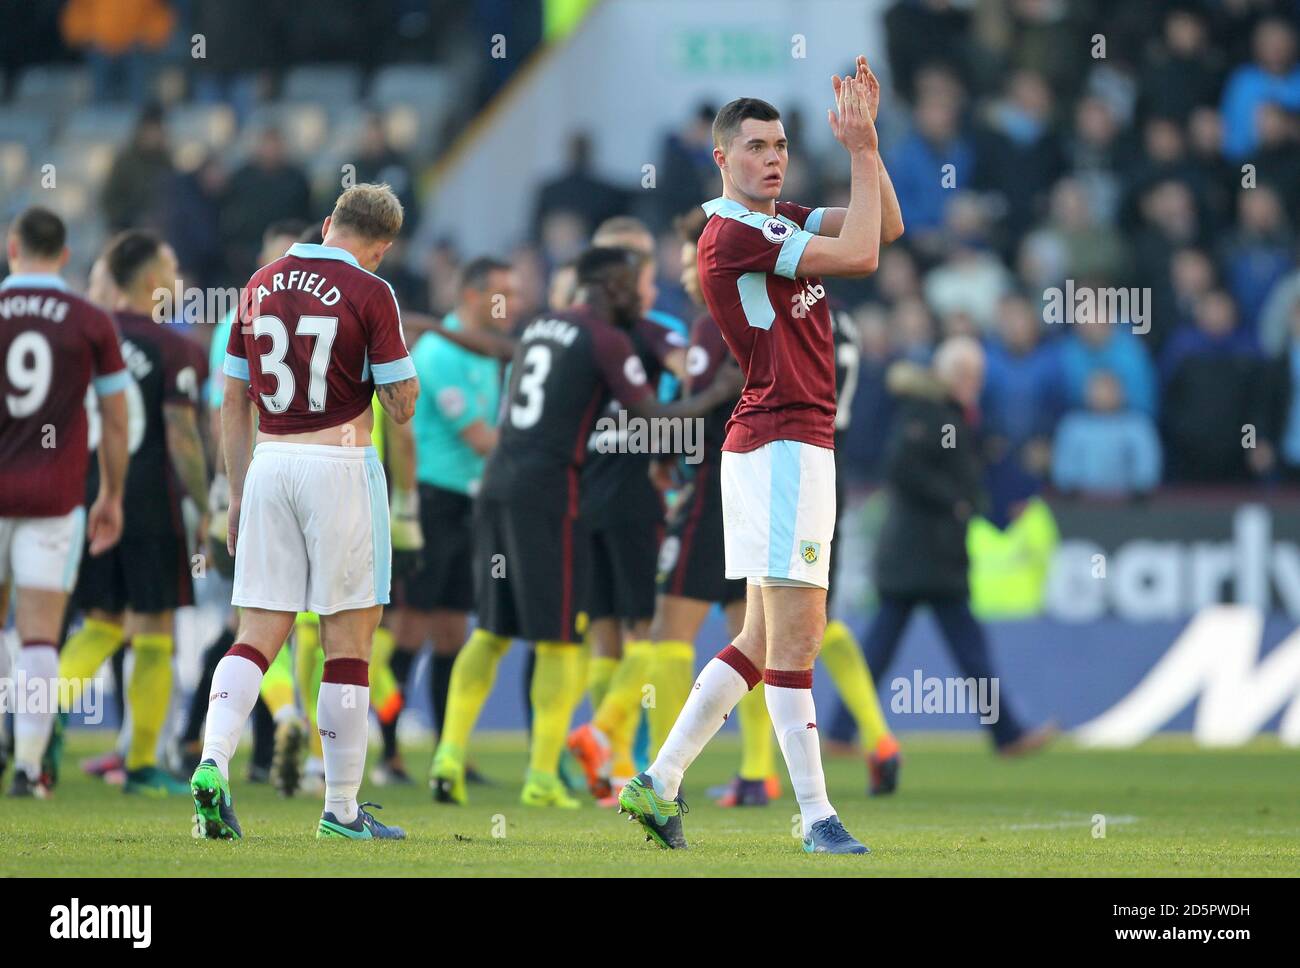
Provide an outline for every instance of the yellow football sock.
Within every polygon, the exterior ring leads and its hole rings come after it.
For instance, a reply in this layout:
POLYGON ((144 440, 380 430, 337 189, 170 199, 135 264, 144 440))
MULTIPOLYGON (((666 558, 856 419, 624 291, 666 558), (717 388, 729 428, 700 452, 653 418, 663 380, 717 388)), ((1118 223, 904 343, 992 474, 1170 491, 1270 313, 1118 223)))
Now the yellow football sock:
POLYGON ((456 657, 450 681, 444 727, 436 752, 436 758, 448 760, 463 767, 466 747, 481 709, 492 688, 500 660, 510 648, 511 639, 476 628, 456 657))
POLYGON ((651 681, 654 686, 654 703, 649 710, 651 733, 650 755, 652 759, 661 747, 690 693, 695 677, 695 657, 693 643, 679 640, 667 640, 655 643, 651 664, 651 681))
POLYGON ((609 739, 618 776, 630 776, 625 772, 626 764, 631 762, 631 746, 640 716, 642 698, 650 678, 655 646, 649 640, 635 640, 627 643, 604 700, 598 708, 593 719, 593 725, 609 739))
POLYGON ((581 697, 583 686, 581 647, 569 643, 541 641, 536 644, 536 663, 530 694, 533 710, 533 720, 529 767, 531 772, 556 776, 574 710, 581 697))
POLYGON ((593 710, 598 710, 607 696, 611 681, 620 665, 620 659, 607 656, 597 656, 593 655, 589 658, 586 678, 587 690, 593 710))
POLYGON ((172 670, 173 638, 171 634, 140 634, 132 637, 133 668, 125 693, 131 710, 131 740, 126 762, 127 771, 157 765, 157 746, 170 704, 173 676, 172 670))
POLYGON ((294 704, 294 669, 289 650, 282 647, 264 675, 259 688, 260 696, 274 718, 281 709, 294 704))
POLYGON ((738 705, 741 740, 741 760, 739 775, 744 780, 764 780, 774 773, 773 744, 774 733, 766 703, 763 683, 759 683, 740 700, 738 705))
POLYGON ((827 623, 820 654, 841 698, 857 722, 865 748, 873 751, 879 741, 890 732, 880 705, 877 693, 862 652, 851 631, 844 622, 837 620, 827 623))
POLYGON ((115 624, 95 619, 88 618, 77 632, 68 638, 64 644, 59 657, 59 677, 67 686, 67 698, 70 705, 76 701, 80 694, 83 681, 92 678, 100 667, 123 643, 123 628, 115 624))
POLYGON ((323 674, 324 656, 320 640, 319 623, 300 620, 295 625, 295 675, 304 713, 309 723, 309 746, 312 757, 323 757, 323 749, 315 718, 319 689, 323 674))
POLYGON ((402 705, 402 695, 390 666, 390 660, 396 645, 394 634, 388 629, 381 626, 376 629, 372 639, 372 651, 369 667, 370 702, 381 722, 391 723, 400 712, 402 705))

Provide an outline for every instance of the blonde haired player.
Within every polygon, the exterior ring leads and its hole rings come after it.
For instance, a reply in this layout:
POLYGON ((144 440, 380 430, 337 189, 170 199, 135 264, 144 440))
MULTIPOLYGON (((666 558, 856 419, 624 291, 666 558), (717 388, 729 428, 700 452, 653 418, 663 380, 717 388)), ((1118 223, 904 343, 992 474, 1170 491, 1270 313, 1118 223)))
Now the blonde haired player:
POLYGON ((373 635, 389 596, 391 554, 386 480, 373 446, 371 399, 376 390, 384 410, 399 425, 411 419, 419 385, 403 338, 400 314, 392 287, 374 274, 400 230, 404 213, 389 187, 365 184, 344 191, 322 228, 323 245, 295 244, 285 256, 258 270, 248 283, 225 357, 226 390, 222 407, 222 435, 231 494, 228 546, 235 559, 233 604, 242 607, 238 638, 213 675, 201 762, 191 781, 198 833, 211 838, 241 837, 229 789, 229 762, 268 665, 282 647, 299 611, 319 613, 325 662, 316 715, 325 761, 325 808, 317 828, 317 837, 402 839, 404 831, 380 823, 357 800, 366 754, 369 701, 368 663, 373 635), (253 449, 252 406, 260 416, 253 449))

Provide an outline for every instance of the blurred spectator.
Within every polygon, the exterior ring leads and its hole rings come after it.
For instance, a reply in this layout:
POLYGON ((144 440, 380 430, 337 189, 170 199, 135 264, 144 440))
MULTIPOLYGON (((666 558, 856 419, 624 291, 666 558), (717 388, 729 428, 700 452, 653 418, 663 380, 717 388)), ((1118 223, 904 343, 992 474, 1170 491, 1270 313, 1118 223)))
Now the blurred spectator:
POLYGON ((625 213, 629 198, 624 190, 602 179, 593 172, 591 167, 592 145, 587 133, 577 132, 570 137, 567 152, 567 166, 564 174, 540 186, 533 221, 534 238, 541 237, 543 225, 549 215, 562 211, 577 217, 582 225, 581 234, 587 238, 604 219, 625 213))
MULTIPOLYGON (((1170 269, 1173 253, 1185 247, 1199 245, 1202 236, 1196 205, 1191 191, 1185 182, 1173 178, 1159 183, 1147 191, 1140 200, 1142 224, 1136 235, 1131 273, 1133 278, 1151 291, 1153 307, 1169 306, 1173 303, 1170 269)), ((1160 347, 1169 334, 1160 327, 1158 317, 1149 336, 1156 347, 1160 347)))
POLYGON ((1289 205, 1288 216, 1293 224, 1300 224, 1300 115, 1289 111, 1276 104, 1267 103, 1260 106, 1257 113, 1260 137, 1259 147, 1252 157, 1257 184, 1273 186, 1284 203, 1289 205))
POLYGON ((988 332, 994 324, 998 301, 1011 288, 1012 276, 1001 260, 989 247, 986 235, 988 228, 982 205, 972 193, 955 195, 948 209, 945 243, 951 247, 947 258, 927 275, 923 288, 927 303, 936 314, 945 317, 953 313, 966 313, 980 333, 988 332))
POLYGON ((1294 315, 1300 305, 1300 263, 1274 286, 1263 307, 1257 325, 1257 342, 1264 352, 1271 356, 1278 356, 1284 352, 1288 344, 1294 315))
POLYGON ((68 0, 61 14, 61 29, 68 47, 83 48, 92 73, 94 93, 97 100, 128 100, 139 104, 149 100, 159 52, 167 43, 175 27, 175 16, 166 0, 68 0))
POLYGON ((902 211, 906 213, 907 237, 913 246, 934 246, 933 236, 944 224, 944 209, 955 187, 973 187, 976 158, 973 146, 960 132, 961 106, 946 95, 937 92, 923 95, 913 115, 913 130, 891 151, 887 152, 885 159, 902 211))
POLYGON ((1195 318, 1196 307, 1204 296, 1217 286, 1218 281, 1214 263, 1203 249, 1195 247, 1187 247, 1176 252, 1171 260, 1171 279, 1173 299, 1167 311, 1155 306, 1152 311, 1167 313, 1160 324, 1163 331, 1171 333, 1179 327, 1192 325, 1195 318))
POLYGON ((1108 104, 1100 98, 1086 97, 1080 100, 1075 110, 1073 133, 1065 145, 1066 163, 1074 177, 1087 195, 1089 207, 1098 221, 1111 223, 1116 219, 1121 195, 1120 170, 1124 153, 1120 144, 1120 126, 1108 104))
POLYGON ((1188 136, 1191 160, 1199 176, 1203 202, 1216 229, 1224 224, 1231 216, 1232 199, 1236 189, 1241 183, 1242 174, 1240 168, 1227 161, 1223 155, 1223 132, 1222 117, 1215 107, 1200 107, 1193 110, 1188 123, 1188 136))
POLYGON ((283 135, 277 128, 269 127, 261 131, 255 142, 252 158, 232 175, 222 208, 221 225, 231 267, 237 276, 249 276, 256 267, 256 257, 265 228, 273 222, 290 219, 314 222, 318 213, 312 211, 310 185, 304 172, 289 159, 283 135))
POLYGON ((161 108, 156 104, 145 108, 136 125, 130 141, 115 157, 101 191, 101 204, 110 232, 157 223, 159 219, 159 209, 165 199, 166 189, 172 177, 173 165, 161 108))
POLYGON ((1141 337, 1133 332, 1126 321, 1114 320, 1106 307, 1098 307, 1099 316, 1093 320, 1084 319, 1070 325, 1071 332, 1065 337, 1060 350, 1064 382, 1065 404, 1075 410, 1086 406, 1087 387, 1093 373, 1102 370, 1113 372, 1123 388, 1123 398, 1129 406, 1151 416, 1157 413, 1157 384, 1155 371, 1141 337))
POLYGON ((924 301, 918 298, 908 298, 899 301, 892 309, 889 319, 890 330, 893 334, 899 357, 920 364, 928 364, 936 338, 934 321, 924 301))
POLYGON ((1122 237, 1113 226, 1098 221, 1092 210, 1082 184, 1074 178, 1064 178, 1052 190, 1049 219, 1045 226, 1031 233, 1024 243, 1037 251, 1035 256, 1043 266, 1052 265, 1056 268, 1045 280, 1045 285, 1060 285, 1066 277, 1076 279, 1092 276, 1119 277, 1127 264, 1126 250, 1122 237))
POLYGON ((222 200, 228 175, 217 155, 212 153, 205 157, 193 171, 176 173, 167 188, 164 234, 173 247, 183 274, 199 286, 215 285, 227 282, 220 224, 222 200))
POLYGON ((1280 198, 1270 185, 1260 185, 1252 189, 1242 189, 1238 196, 1238 214, 1237 227, 1223 243, 1221 259, 1225 283, 1236 301, 1242 326, 1253 334, 1258 315, 1270 290, 1286 273, 1291 264, 1292 238, 1280 198))
POLYGON ((662 160, 656 183, 654 213, 655 223, 661 227, 676 213, 683 212, 713 197, 717 190, 718 172, 713 157, 712 124, 718 109, 710 104, 702 104, 681 128, 668 134, 661 153, 662 160))
POLYGON ((1260 408, 1260 424, 1256 447, 1246 455, 1256 473, 1267 473, 1279 466, 1283 477, 1290 482, 1300 482, 1300 301, 1290 306, 1289 330, 1281 353, 1268 362, 1264 375, 1263 388, 1264 401, 1260 408))
POLYGON ((976 153, 981 162, 977 176, 978 186, 997 192, 1006 208, 1005 226, 1016 237, 1032 223, 1047 192, 1064 169, 1064 150, 1053 126, 1053 95, 1043 76, 1033 71, 1021 70, 1010 76, 1002 99, 993 104, 988 114, 987 123, 976 143, 976 153))
POLYGON ((1043 342, 1040 318, 1034 305, 1021 295, 1008 295, 999 304, 997 334, 989 340, 986 348, 987 376, 981 406, 987 434, 1005 439, 1011 451, 1032 471, 1041 472, 1046 469, 1033 453, 1021 453, 1029 445, 1038 445, 1050 438, 1052 428, 1062 409, 1062 373, 1058 344, 1043 342))
MULTIPOLYGON (((402 154, 392 147, 385 129, 382 114, 372 113, 366 117, 355 159, 348 159, 356 166, 355 183, 387 184, 393 189, 407 214, 402 231, 403 236, 409 235, 415 221, 416 204, 414 180, 409 163, 402 154)), ((330 197, 322 200, 331 207, 335 199, 335 194, 332 187, 330 197)))
POLYGON ((1300 67, 1296 63, 1296 40, 1294 28, 1285 19, 1267 18, 1259 22, 1254 31, 1252 41, 1253 63, 1241 65, 1232 72, 1224 90, 1222 107, 1225 129, 1224 149, 1228 158, 1238 161, 1246 160, 1259 144, 1258 109, 1263 103, 1274 102, 1291 111, 1300 111, 1300 67))
POLYGON ((917 74, 924 67, 941 63, 954 70, 966 84, 971 81, 971 14, 966 5, 947 0, 898 0, 885 14, 884 19, 891 79, 894 87, 904 99, 915 104, 917 97, 917 74))
POLYGON ((851 401, 852 415, 844 443, 844 467, 855 483, 879 482, 894 399, 886 387, 886 374, 896 355, 885 313, 880 306, 866 306, 856 313, 861 352, 856 389, 851 401))
POLYGON ((1057 430, 1053 448, 1052 479, 1055 487, 1064 492, 1101 496, 1129 495, 1151 491, 1160 481, 1161 458, 1160 444, 1154 423, 1149 415, 1126 407, 1120 382, 1115 375, 1104 369, 1091 373, 1087 387, 1087 410, 1073 410, 1063 418, 1057 430))
POLYGON ((1161 356, 1161 373, 1164 386, 1162 426, 1169 480, 1206 483, 1248 480, 1249 473, 1243 441, 1244 425, 1258 423, 1262 372, 1247 335, 1239 328, 1235 306, 1227 293, 1217 289, 1202 299, 1198 307, 1194 326, 1182 328, 1171 337, 1161 356))
POLYGON ((1217 103, 1223 76, 1222 54, 1210 45, 1204 15, 1192 5, 1175 5, 1165 13, 1162 38, 1153 44, 1141 72, 1139 106, 1142 115, 1172 118, 1184 124, 1195 107, 1217 103))

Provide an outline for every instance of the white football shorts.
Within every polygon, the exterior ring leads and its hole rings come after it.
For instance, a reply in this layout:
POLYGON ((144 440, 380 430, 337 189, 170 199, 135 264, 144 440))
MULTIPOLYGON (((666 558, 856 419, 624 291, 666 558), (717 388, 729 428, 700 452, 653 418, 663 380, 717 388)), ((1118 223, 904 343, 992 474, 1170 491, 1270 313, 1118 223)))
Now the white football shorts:
POLYGON ((12 579, 15 587, 49 591, 71 592, 75 586, 85 539, 86 511, 82 506, 62 516, 20 518, 0 517, 0 589, 12 579))
POLYGON ((726 579, 781 579, 828 588, 831 547, 836 517, 835 463, 833 450, 791 440, 775 440, 746 453, 723 451, 721 459, 721 485, 724 523, 726 579))
POLYGON ((391 575, 391 545, 386 477, 375 448, 265 442, 257 444, 245 481, 239 516, 232 601, 233 605, 291 612, 313 612, 323 615, 389 603, 391 575))

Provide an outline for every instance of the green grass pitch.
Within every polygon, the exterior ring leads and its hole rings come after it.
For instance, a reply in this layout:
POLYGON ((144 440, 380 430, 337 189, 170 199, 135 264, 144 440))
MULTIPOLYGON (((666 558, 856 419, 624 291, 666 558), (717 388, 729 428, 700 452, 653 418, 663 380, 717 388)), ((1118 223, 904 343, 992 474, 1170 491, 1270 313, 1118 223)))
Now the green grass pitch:
MULTIPOLYGON (((471 805, 460 808, 432 804, 423 784, 410 788, 362 788, 362 797, 384 803, 379 819, 405 826, 411 839, 401 844, 317 842, 313 834, 321 803, 314 795, 281 800, 268 788, 243 782, 245 759, 236 760, 234 794, 246 838, 236 843, 193 840, 190 830, 191 805, 187 800, 129 797, 79 772, 78 758, 105 749, 106 734, 82 733, 71 736, 61 786, 50 802, 0 799, 0 876, 327 876, 440 875, 620 876, 1101 875, 1296 875, 1300 865, 1300 753, 1266 737, 1238 750, 1204 751, 1182 737, 1160 738, 1132 751, 1083 751, 1065 742, 1035 758, 1009 763, 995 758, 977 736, 904 735, 905 762, 899 794, 874 800, 865 797, 863 764, 853 759, 827 758, 830 795, 846 825, 873 849, 866 858, 804 855, 794 834, 795 805, 789 793, 769 808, 724 810, 706 799, 704 787, 727 780, 738 760, 735 739, 724 735, 701 757, 688 778, 687 852, 664 852, 645 842, 636 825, 590 804, 577 811, 535 810, 516 802, 525 761, 521 735, 490 735, 476 739, 476 761, 496 785, 471 788, 471 805), (1096 814, 1105 817, 1105 837, 1094 836, 1096 814)), ((408 765, 420 776, 428 763, 428 749, 409 754, 408 765)))

